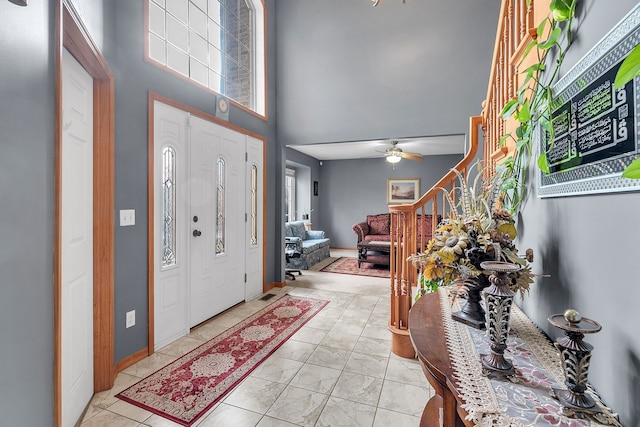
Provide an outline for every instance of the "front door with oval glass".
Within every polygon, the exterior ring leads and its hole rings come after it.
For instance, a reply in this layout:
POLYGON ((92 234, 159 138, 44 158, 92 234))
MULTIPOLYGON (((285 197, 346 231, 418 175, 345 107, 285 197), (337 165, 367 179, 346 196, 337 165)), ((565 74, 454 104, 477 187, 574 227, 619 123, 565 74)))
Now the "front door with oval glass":
POLYGON ((185 111, 154 101, 154 342, 154 348, 158 349, 188 333, 191 328, 236 304, 260 294, 262 286, 262 272, 247 277, 260 277, 259 291, 245 283, 248 261, 252 264, 251 271, 255 270, 254 261, 256 250, 262 253, 262 236, 256 241, 256 231, 246 225, 249 217, 254 220, 253 224, 261 222, 262 208, 256 209, 251 197, 262 184, 262 174, 257 174, 256 169, 262 169, 262 158, 248 166, 245 158, 248 146, 254 146, 255 139, 238 132, 194 116, 185 111), (248 181, 247 176, 257 176, 260 182, 248 181))

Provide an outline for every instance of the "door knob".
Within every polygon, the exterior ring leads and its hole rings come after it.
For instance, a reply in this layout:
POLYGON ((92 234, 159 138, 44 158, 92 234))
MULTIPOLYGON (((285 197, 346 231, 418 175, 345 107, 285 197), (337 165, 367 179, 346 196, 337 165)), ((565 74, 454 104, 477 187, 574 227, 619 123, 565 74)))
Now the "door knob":
POLYGON ((200 231, 196 229, 197 230, 193 230, 193 233, 192 233, 194 237, 197 237, 201 235, 202 234, 201 231, 200 231))

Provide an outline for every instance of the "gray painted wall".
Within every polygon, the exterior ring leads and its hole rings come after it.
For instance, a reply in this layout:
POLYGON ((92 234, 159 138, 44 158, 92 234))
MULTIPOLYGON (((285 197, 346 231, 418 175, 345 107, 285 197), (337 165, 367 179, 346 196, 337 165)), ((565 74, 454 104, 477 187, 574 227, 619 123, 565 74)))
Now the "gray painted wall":
POLYGON ((467 133, 469 116, 479 113, 486 93, 496 29, 500 0, 469 1, 465 0, 408 0, 405 5, 399 0, 386 0, 374 9, 369 1, 318 0, 278 0, 278 139, 283 144, 297 144, 399 137, 467 133))
POLYGON ((319 221, 317 216, 313 219, 314 229, 324 230, 331 241, 331 246, 341 248, 356 248, 357 236, 352 230, 352 225, 365 220, 367 215, 389 212, 386 198, 387 178, 420 178, 421 194, 430 188, 461 159, 462 155, 427 156, 422 162, 403 160, 393 169, 391 165, 383 159, 369 159, 324 161, 320 169, 322 204, 319 221))
MULTIPOLYGON (((559 333, 548 325, 547 317, 571 307, 602 324, 602 331, 585 339, 596 347, 591 358, 590 380, 609 405, 620 414, 623 426, 640 427, 640 335, 637 330, 640 319, 637 303, 640 293, 637 285, 638 245, 640 230, 638 226, 638 211, 640 207, 640 193, 608 194, 548 199, 538 199, 532 187, 519 224, 520 236, 518 248, 533 248, 537 258, 533 265, 535 272, 549 274, 553 277, 537 281, 522 306, 531 317, 554 338, 559 333)), ((563 64, 564 74, 638 3, 634 0, 619 0, 612 2, 586 0, 579 3, 576 39, 563 64)))
POLYGON ((53 415, 53 245, 54 103, 54 15, 53 2, 31 2, 25 9, 3 0, 0 4, 0 144, 2 151, 0 159, 0 265, 0 424, 10 426, 50 426, 53 415))

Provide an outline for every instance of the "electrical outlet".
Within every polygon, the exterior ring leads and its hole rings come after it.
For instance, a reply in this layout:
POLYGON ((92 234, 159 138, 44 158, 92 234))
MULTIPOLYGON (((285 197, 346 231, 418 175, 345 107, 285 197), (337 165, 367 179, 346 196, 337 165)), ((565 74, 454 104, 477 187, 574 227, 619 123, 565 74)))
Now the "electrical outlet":
POLYGON ((126 210, 120 210, 120 226, 130 226, 135 225, 135 210, 133 209, 128 209, 126 210))
POLYGON ((135 310, 133 310, 126 313, 126 328, 129 328, 135 325, 135 310))

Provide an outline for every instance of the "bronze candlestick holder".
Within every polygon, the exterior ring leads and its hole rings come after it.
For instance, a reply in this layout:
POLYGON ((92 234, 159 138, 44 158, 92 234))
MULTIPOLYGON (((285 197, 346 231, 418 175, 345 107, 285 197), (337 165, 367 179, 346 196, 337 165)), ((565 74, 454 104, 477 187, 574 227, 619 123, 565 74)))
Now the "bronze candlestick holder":
POLYGON ((601 325, 590 319, 584 318, 576 311, 572 309, 567 309, 564 314, 551 315, 548 319, 549 323, 565 332, 565 336, 557 339, 554 346, 560 351, 561 360, 565 377, 565 384, 568 389, 553 388, 550 393, 554 398, 558 399, 563 406, 563 413, 568 416, 573 416, 577 414, 583 414, 589 416, 596 416, 602 413, 601 409, 597 406, 593 398, 585 393, 587 386, 587 380, 591 354, 593 346, 583 340, 585 334, 598 333, 601 329, 601 325))
POLYGON ((504 357, 504 351, 507 347, 506 343, 509 331, 509 324, 512 301, 515 294, 509 287, 510 281, 509 274, 520 270, 521 266, 511 263, 499 261, 485 261, 480 264, 482 269, 493 271, 488 281, 492 284, 485 289, 486 315, 487 328, 490 342, 491 353, 480 355, 484 373, 488 375, 493 373, 505 376, 515 382, 515 370, 511 361, 504 357))

